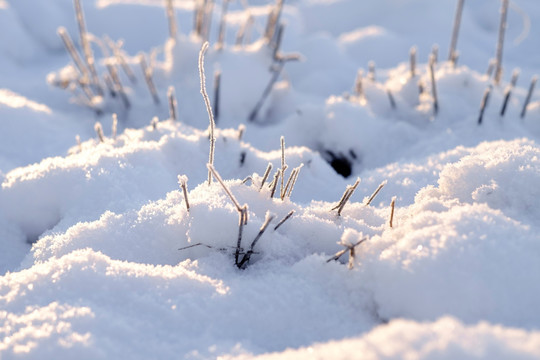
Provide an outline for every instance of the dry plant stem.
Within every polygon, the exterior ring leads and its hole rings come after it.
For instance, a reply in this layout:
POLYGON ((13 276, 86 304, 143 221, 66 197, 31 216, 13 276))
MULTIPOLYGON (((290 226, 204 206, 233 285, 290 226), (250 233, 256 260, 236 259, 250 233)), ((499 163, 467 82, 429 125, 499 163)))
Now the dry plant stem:
POLYGON ((96 122, 94 128, 99 139, 102 144, 105 141, 102 126, 100 122, 96 122))
POLYGON ((217 49, 222 49, 223 47, 225 37, 226 15, 228 10, 228 6, 229 0, 222 0, 221 16, 219 28, 218 35, 217 49))
POLYGON ((214 7, 214 0, 207 0, 206 2, 206 6, 204 10, 203 30, 202 35, 203 39, 206 41, 210 40, 209 39, 212 22, 213 11, 214 7))
POLYGON ((167 93, 168 102, 169 108, 169 114, 170 118, 174 121, 177 121, 177 102, 175 94, 175 90, 173 86, 169 86, 167 93))
POLYGON ((255 246, 266 230, 270 222, 274 219, 274 215, 270 215, 269 211, 268 213, 267 211, 265 218, 265 219, 258 233, 252 242, 249 249, 240 262, 237 266, 240 268, 245 268, 245 267, 249 262, 251 256, 254 252, 254 248, 255 246))
POLYGON ((431 54, 433 57, 434 64, 437 64, 438 60, 438 56, 439 48, 437 44, 435 44, 432 46, 432 50, 431 54))
POLYGON ((435 58, 432 53, 430 57, 429 62, 429 68, 432 87, 433 105, 434 117, 438 114, 439 107, 437 94, 435 77, 434 70, 435 58))
POLYGON ((57 31, 58 34, 62 40, 67 50, 74 62, 81 75, 88 76, 87 70, 81 58, 76 50, 72 40, 67 31, 64 27, 59 27, 57 31))
POLYGON ((151 121, 151 125, 153 130, 156 130, 157 129, 157 125, 159 121, 159 118, 156 116, 154 116, 151 121))
POLYGON ((281 170, 280 168, 281 175, 280 196, 283 201, 284 193, 284 180, 285 172, 288 166, 286 165, 285 158, 285 145, 284 136, 280 136, 281 152, 281 170))
POLYGON ((137 83, 137 79, 131 68, 127 63, 125 58, 123 54, 120 50, 119 47, 122 45, 117 45, 111 40, 107 38, 106 38, 108 46, 112 50, 114 55, 117 62, 121 67, 124 72, 132 83, 135 84, 137 83))
POLYGON ((363 238, 354 244, 345 244, 341 243, 341 245, 347 247, 343 250, 341 250, 338 252, 333 256, 326 261, 327 263, 333 260, 336 261, 343 255, 348 251, 349 251, 354 248, 366 241, 369 238, 365 237, 363 238))
POLYGON ((275 61, 279 61, 279 54, 278 56, 279 49, 281 45, 284 30, 284 26, 283 24, 279 24, 275 42, 273 50, 273 60, 275 61))
POLYGON ((264 37, 269 44, 271 42, 275 34, 276 29, 278 26, 281 13, 283 6, 283 0, 277 0, 275 5, 272 9, 269 15, 265 31, 264 37))
POLYGON ((452 35, 448 57, 448 61, 453 61, 455 52, 457 47, 457 43, 463 10, 464 4, 464 0, 458 0, 454 19, 452 35))
POLYGON ((365 204, 365 206, 369 206, 371 203, 381 190, 387 183, 387 182, 385 179, 377 188, 367 201, 365 204))
POLYGON ((239 30, 236 37, 235 44, 236 46, 240 46, 243 45, 246 34, 253 24, 254 20, 252 15, 250 14, 242 26, 239 30))
POLYGON ((214 74, 214 101, 213 106, 214 122, 217 123, 219 118, 219 109, 220 95, 221 75, 221 71, 217 70, 216 70, 214 74))
POLYGON ((155 104, 159 104, 160 102, 155 85, 154 84, 152 77, 152 71, 147 65, 146 60, 144 54, 140 54, 139 57, 141 68, 145 78, 145 81, 155 104))
POLYGON ((486 89, 483 96, 480 108, 480 111, 478 119, 478 125, 480 125, 482 124, 485 108, 486 108, 489 101, 490 94, 492 87, 490 84, 486 89))
POLYGON ((166 12, 168 21, 169 31, 169 36, 172 40, 177 38, 177 25, 174 7, 173 4, 173 0, 166 0, 166 12))
POLYGON ((388 89, 386 90, 390 105, 393 110, 397 109, 396 108, 396 105, 395 100, 390 90, 388 89))
POLYGON ((355 255, 355 249, 356 248, 353 247, 349 248, 349 255, 348 268, 349 270, 353 269, 354 265, 355 255))
POLYGON ((340 216, 343 209, 345 205, 348 201, 358 186, 360 182, 360 178, 358 178, 352 186, 347 186, 346 190, 345 191, 337 205, 333 208, 330 210, 338 210, 338 216, 340 216))
POLYGON ((283 191, 281 195, 281 200, 283 201, 287 193, 288 193, 292 183, 292 181, 296 175, 297 169, 295 169, 297 168, 293 169, 287 181, 283 191))
POLYGON ((501 106, 500 116, 504 116, 511 94, 512 91, 516 84, 518 76, 519 76, 519 70, 515 69, 512 74, 511 82, 510 83, 505 90, 504 98, 502 108, 501 106))
MULTIPOLYGON (((209 46, 209 42, 205 42, 202 47, 199 53, 198 65, 199 69, 200 83, 201 90, 200 91, 203 97, 206 107, 207 112, 209 117, 210 143, 209 160, 209 164, 213 166, 214 159, 215 143, 215 136, 214 132, 215 128, 215 123, 213 114, 212 109, 209 98, 206 91, 205 75, 204 68, 204 56, 209 46)), ((212 174, 209 170, 208 177, 208 183, 210 186, 212 179, 212 174)))
POLYGON ((276 190, 277 189, 277 185, 279 181, 279 178, 281 174, 281 169, 278 169, 275 174, 274 177, 274 178, 270 185, 271 189, 270 196, 270 198, 273 198, 276 190))
POLYGON ((509 0, 502 0, 501 11, 501 16, 499 28, 498 38, 496 52, 496 60, 494 81, 495 85, 499 85, 502 75, 502 60, 504 40, 505 32, 506 28, 507 10, 508 10, 509 0))
POLYGON ((282 220, 278 222, 278 223, 274 228, 273 230, 275 231, 284 223, 290 218, 291 218, 295 211, 293 210, 291 210, 282 220))
POLYGON ((416 59, 417 49, 414 45, 413 47, 411 47, 409 55, 410 61, 410 74, 411 78, 414 78, 416 75, 416 59))
POLYGON ((107 74, 106 73, 103 77, 103 78, 111 96, 111 97, 115 98, 117 94, 115 90, 115 87, 109 75, 107 74))
POLYGON ((460 55, 459 51, 454 51, 451 62, 454 68, 456 68, 458 62, 459 56, 460 55))
POLYGON ((391 210, 389 223, 389 227, 391 228, 393 227, 393 223, 395 207, 396 196, 393 196, 391 202, 391 210))
POLYGON ((235 252, 235 264, 238 268, 239 266, 239 254, 240 256, 242 238, 243 230, 244 225, 247 223, 247 205, 246 205, 240 210, 239 217, 239 231, 237 240, 237 244, 235 252))
POLYGON ((488 79, 492 76, 495 65, 496 60, 492 58, 492 60, 491 58, 488 64, 488 67, 486 71, 486 75, 488 79))
POLYGON ((300 166, 294 169, 295 170, 294 177, 292 180, 291 185, 288 191, 287 196, 288 197, 292 196, 291 195, 299 175, 300 171, 304 164, 301 164, 300 166))
POLYGON ((207 166, 209 170, 220 184, 226 193, 229 197, 231 201, 236 208, 239 213, 242 211, 242 208, 230 190, 226 185, 219 174, 215 169, 213 165, 209 164, 207 164, 207 166))
POLYGON ((97 72, 94 65, 94 59, 91 47, 87 37, 87 31, 81 4, 80 0, 74 0, 74 4, 79 31, 80 35, 81 45, 85 57, 86 63, 91 75, 93 84, 96 88, 98 94, 101 96, 103 95, 103 91, 99 83, 97 72))
POLYGON ((108 62, 107 62, 106 66, 107 68, 115 88, 116 92, 119 93, 122 100, 123 104, 126 109, 130 108, 131 105, 129 100, 126 94, 123 86, 120 81, 116 68, 108 62))
POLYGON ((187 183, 185 179, 181 179, 180 184, 180 185, 182 189, 186 207, 187 212, 191 211, 190 210, 190 205, 188 200, 187 183))
POLYGON ((246 129, 244 124, 240 124, 238 128, 238 141, 241 141, 246 129))
POLYGON ((263 93, 261 97, 250 114, 248 118, 249 121, 252 122, 257 118, 258 113, 263 105, 265 100, 269 95, 275 83, 278 79, 284 66, 284 62, 280 61, 274 70, 272 76, 263 93))
POLYGON ((270 163, 268 164, 263 176, 260 187, 259 186, 259 191, 261 191, 271 171, 273 166, 272 163, 270 163))
POLYGON ((525 117, 528 105, 530 101, 536 84, 538 77, 536 74, 531 80, 531 81, 527 95, 521 112, 520 117, 522 119, 525 117))

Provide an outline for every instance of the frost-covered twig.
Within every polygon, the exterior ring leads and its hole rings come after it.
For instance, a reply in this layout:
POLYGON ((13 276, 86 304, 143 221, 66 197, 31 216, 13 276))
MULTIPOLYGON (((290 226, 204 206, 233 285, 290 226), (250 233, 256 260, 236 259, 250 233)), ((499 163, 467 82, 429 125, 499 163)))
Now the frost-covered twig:
POLYGON ((279 21, 281 14, 283 6, 284 0, 276 0, 276 4, 272 9, 268 17, 267 23, 264 35, 264 37, 268 43, 271 43, 275 35, 277 29, 279 25, 279 21))
POLYGON ((436 65, 438 61, 438 56, 439 48, 438 44, 434 44, 432 47, 431 55, 433 58, 434 65, 436 65))
POLYGON ((528 105, 532 96, 538 77, 537 75, 536 75, 532 77, 531 81, 526 98, 521 112, 520 117, 523 119, 525 117, 528 105))
POLYGON ((482 124, 485 108, 486 108, 489 101, 490 94, 492 87, 492 85, 489 85, 486 89, 483 96, 480 108, 480 111, 478 119, 478 125, 480 125, 482 124))
POLYGON ((340 257, 346 253, 349 252, 349 261, 348 265, 349 269, 352 269, 354 261, 355 255, 355 250, 354 252, 355 247, 356 247, 364 242, 368 239, 368 237, 364 237, 357 242, 353 244, 346 244, 342 242, 339 244, 345 247, 347 247, 346 248, 338 252, 333 256, 326 261, 327 263, 333 260, 335 261, 339 260, 340 257))
POLYGON ((168 89, 167 94, 168 103, 169 109, 169 114, 170 118, 173 122, 178 120, 177 107, 177 101, 176 99, 174 86, 170 85, 168 89))
POLYGON ((261 191, 271 171, 273 166, 272 163, 269 163, 263 175, 263 176, 260 187, 259 186, 259 191, 261 191))
POLYGON ((389 227, 391 228, 393 227, 393 223, 395 207, 396 196, 392 197, 392 198, 390 206, 391 206, 391 210, 389 222, 389 227))
POLYGON ((278 222, 278 223, 274 228, 273 230, 275 231, 284 223, 290 218, 291 218, 295 211, 293 210, 291 210, 282 220, 278 222))
POLYGON ((228 10, 228 6, 229 0, 222 0, 221 16, 218 33, 218 40, 216 46, 218 50, 222 49, 223 47, 225 37, 226 15, 228 10))
POLYGON ((304 165, 302 162, 302 164, 293 170, 293 174, 291 174, 292 181, 291 182, 290 187, 288 187, 287 195, 285 196, 290 197, 291 195, 295 185, 298 178, 299 172, 304 165))
MULTIPOLYGON (((198 66, 199 70, 200 82, 201 93, 205 103, 207 112, 209 117, 209 129, 210 143, 209 160, 209 164, 213 166, 214 161, 215 141, 215 136, 214 132, 215 124, 213 113, 209 98, 206 91, 206 87, 204 67, 204 56, 210 44, 206 41, 203 45, 199 53, 198 66)), ((210 186, 212 179, 211 171, 208 174, 208 183, 210 186)))
POLYGON ((275 216, 267 212, 265 216, 265 219, 258 233, 252 242, 250 246, 250 248, 243 257, 241 261, 237 264, 238 268, 245 268, 245 266, 249 263, 251 255, 254 253, 254 248, 257 243, 267 228, 270 222, 272 221, 275 216))
POLYGON ((278 56, 279 49, 281 45, 284 30, 284 26, 283 24, 279 24, 275 42, 273 50, 273 55, 272 57, 274 61, 279 61, 279 54, 278 56))
POLYGON ((187 184, 188 179, 187 176, 183 175, 179 175, 178 178, 178 182, 180 186, 182 189, 185 202, 186 208, 188 212, 190 211, 190 207, 188 199, 187 184))
POLYGON ((98 137, 101 143, 103 143, 105 140, 102 126, 100 122, 98 121, 97 121, 94 126, 94 130, 95 130, 98 137))
POLYGON ((284 66, 285 61, 280 61, 274 68, 273 74, 262 95, 252 111, 250 113, 248 120, 252 122, 256 119, 259 112, 266 99, 269 95, 275 83, 278 79, 284 66))
POLYGON ((254 20, 252 15, 250 14, 243 25, 240 28, 238 32, 236 37, 235 44, 236 46, 240 46, 243 44, 246 34, 253 24, 254 20))
POLYGON ((376 81, 375 70, 375 62, 373 61, 369 61, 368 66, 368 79, 374 82, 376 81))
POLYGON ((70 55, 82 76, 87 76, 87 70, 73 43, 73 42, 67 31, 64 27, 59 27, 57 31, 58 34, 62 40, 66 49, 70 55))
POLYGON ((122 45, 121 41, 117 44, 107 37, 105 37, 107 43, 110 49, 112 50, 115 57, 116 61, 120 65, 124 72, 132 83, 135 84, 137 83, 137 79, 131 68, 128 64, 123 54, 120 49, 122 45))
POLYGON ((453 62, 454 58, 454 54, 456 51, 460 25, 461 23, 461 19, 463 11, 464 0, 458 0, 458 3, 456 9, 454 20, 452 35, 449 52, 448 55, 448 61, 449 61, 453 62))
POLYGON ((270 184, 271 191, 270 192, 270 198, 273 198, 279 181, 279 178, 281 174, 281 169, 278 169, 275 174, 274 177, 273 181, 270 184))
POLYGON ((177 25, 174 6, 173 4, 173 0, 166 0, 166 12, 169 28, 169 36, 172 40, 177 38, 177 25))
POLYGON ((492 76, 495 65, 496 60, 492 58, 491 58, 488 63, 488 67, 486 71, 486 75, 488 79, 492 76))
POLYGON ((92 83, 95 87, 99 95, 103 97, 103 91, 100 85, 96 69, 94 64, 95 62, 93 54, 88 38, 84 16, 80 0, 74 0, 74 6, 80 35, 81 45, 88 69, 92 78, 92 83))
POLYGON ((505 34, 507 19, 507 13, 509 2, 509 0, 502 0, 501 11, 501 15, 496 52, 496 60, 495 71, 494 82, 497 86, 499 84, 502 76, 502 62, 504 39, 505 34))
POLYGON ((285 145, 284 136, 280 136, 281 152, 281 178, 280 193, 280 197, 283 201, 284 195, 284 180, 285 172, 288 167, 285 161, 285 145))
POLYGON ((152 71, 147 65, 145 55, 141 53, 138 57, 145 80, 146 83, 155 104, 159 104, 160 102, 157 91, 154 84, 152 77, 152 71))
POLYGON ((355 92, 358 97, 363 97, 364 95, 362 83, 363 77, 363 70, 359 69, 355 80, 355 92))
POLYGON ((434 116, 438 115, 439 106, 437 94, 435 77, 434 70, 435 60, 435 56, 432 54, 429 59, 429 68, 431 81, 431 85, 433 100, 433 106, 434 116))
POLYGON ((238 141, 241 141, 246 129, 244 124, 240 124, 238 127, 238 138, 237 136, 238 141))
POLYGON ((514 69, 510 83, 505 90, 504 98, 502 108, 501 106, 500 116, 504 116, 511 94, 512 91, 516 84, 519 74, 519 69, 514 69))
POLYGON ((156 130, 157 129, 157 125, 159 122, 159 118, 156 116, 155 115, 152 119, 150 124, 151 124, 153 130, 156 130))
POLYGON ((348 201, 358 186, 360 182, 360 178, 358 178, 352 186, 347 186, 347 187, 340 200, 336 206, 331 209, 331 211, 337 209, 338 211, 338 216, 340 216, 343 209, 345 205, 348 201))
POLYGON ((387 184, 387 180, 383 180, 385 181, 381 182, 377 188, 369 198, 366 202, 365 205, 365 206, 369 206, 374 199, 378 194, 383 187, 387 184))
POLYGON ((214 122, 217 123, 219 118, 220 87, 221 83, 221 71, 217 69, 214 73, 214 99, 213 106, 214 122))

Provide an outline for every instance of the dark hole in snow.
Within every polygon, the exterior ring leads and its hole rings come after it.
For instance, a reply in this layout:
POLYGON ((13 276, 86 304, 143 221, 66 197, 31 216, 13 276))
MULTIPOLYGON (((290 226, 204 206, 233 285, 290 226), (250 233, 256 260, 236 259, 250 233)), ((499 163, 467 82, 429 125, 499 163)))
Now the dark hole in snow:
POLYGON ((326 150, 326 159, 335 171, 339 174, 346 178, 350 176, 352 172, 352 163, 346 156, 341 153, 337 154, 329 150, 326 150))

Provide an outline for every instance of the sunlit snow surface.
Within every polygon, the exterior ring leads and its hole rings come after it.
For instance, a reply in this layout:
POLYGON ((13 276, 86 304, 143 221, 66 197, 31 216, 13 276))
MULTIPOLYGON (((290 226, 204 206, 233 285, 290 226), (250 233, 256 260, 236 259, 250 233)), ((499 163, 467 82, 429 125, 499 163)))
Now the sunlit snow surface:
MULTIPOLYGON (((213 359, 283 358, 298 359, 538 359, 540 355, 540 150, 540 91, 533 92, 524 119, 520 116, 532 76, 540 72, 540 3, 536 0, 514 0, 509 8, 501 85, 485 74, 489 60, 494 56, 502 3, 492 0, 465 1, 459 40, 457 67, 446 61, 456 1, 288 0, 280 17, 285 26, 279 55, 300 57, 287 63, 253 122, 247 120, 276 69, 272 50, 261 37, 274 1, 233 1, 228 5, 224 47, 216 47, 223 3, 215 2, 204 69, 210 101, 214 102, 214 72, 221 71, 220 107, 217 122, 214 166, 240 205, 247 204, 247 225, 243 226, 242 247, 247 250, 269 214, 273 217, 244 270, 234 266, 240 214, 217 180, 208 185, 209 123, 200 87, 197 63, 202 40, 192 33, 194 1, 174 1, 179 32, 176 40, 170 40, 163 0, 82 0, 88 31, 103 42, 123 40, 121 52, 138 81, 119 74, 131 106, 127 110, 119 95, 87 100, 78 86, 66 91, 55 85, 79 75, 55 30, 63 25, 77 44, 79 39, 72 1, 0 0, 0 249, 0 358, 77 359, 213 359), (281 165, 280 136, 285 139, 286 181, 297 167, 302 166, 290 197, 280 198, 280 182, 273 200, 268 185, 281 165), (154 104, 140 65, 140 52, 148 59, 160 104, 154 104), (434 112, 433 86, 427 60, 434 44, 438 44, 438 61, 433 69, 440 110, 434 112), (348 252, 336 262, 327 259, 366 236, 348 269, 348 252), (360 182, 339 216, 334 209, 345 190, 359 178, 360 182), (167 87, 175 86, 178 121, 169 120, 167 87), (503 117, 500 112, 514 67, 521 69, 503 117), (237 33, 252 15, 253 21, 242 46, 235 45, 237 33), (350 174, 346 179, 333 170, 331 162, 348 162, 350 174), (411 46, 417 47, 417 67, 411 75, 408 59, 411 46), (189 212, 177 176, 187 177, 189 212), (492 86, 482 121, 478 124, 484 91, 492 86), (363 69, 362 93, 358 93, 354 83, 359 69, 363 69), (386 180, 386 184, 370 205, 365 205, 373 191, 386 180), (104 126, 103 143, 93 129, 97 120, 104 126), (265 186, 259 186, 269 162, 273 166, 265 186), (118 133, 113 135, 112 114, 118 113, 118 133), (368 61, 375 61, 374 79, 370 79, 368 61), (276 229, 277 223, 293 210, 293 216, 276 229), (390 202, 397 197, 392 226, 390 202)), ((99 75, 107 74, 108 56, 94 41, 92 46, 99 75)))

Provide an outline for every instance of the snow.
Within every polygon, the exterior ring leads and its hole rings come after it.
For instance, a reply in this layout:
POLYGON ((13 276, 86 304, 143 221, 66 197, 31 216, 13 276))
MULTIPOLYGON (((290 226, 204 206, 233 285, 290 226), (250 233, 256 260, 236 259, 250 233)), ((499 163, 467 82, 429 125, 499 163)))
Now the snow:
POLYGON ((209 120, 200 87, 198 61, 203 41, 192 29, 197 2, 174 0, 179 34, 170 39, 163 0, 82 0, 98 76, 119 76, 113 97, 102 79, 103 95, 99 95, 89 70, 78 71, 56 31, 63 25, 84 60, 72 1, 0 0, 0 34, 0 69, 0 358, 42 359, 182 358, 191 359, 305 358, 324 359, 534 359, 540 357, 540 262, 540 144, 540 95, 536 88, 522 117, 531 78, 540 71, 540 6, 536 0, 514 0, 509 8, 501 85, 485 72, 498 36, 500 1, 465 1, 456 64, 446 61, 456 1, 287 0, 280 17, 285 29, 278 55, 263 37, 274 1, 257 0, 229 2, 223 48, 217 46, 223 2, 214 3, 204 68, 211 105, 216 105, 214 73, 222 72, 217 117, 214 167, 220 177, 208 184, 209 120), (159 102, 152 98, 140 61, 145 58, 159 102), (252 112, 280 65, 284 65, 257 113, 252 112), (173 86, 178 120, 170 119, 167 92, 173 86), (428 58, 435 43, 439 49, 432 80, 428 58), (252 16, 243 44, 236 45, 236 36, 252 16), (417 48, 416 67, 412 75, 408 58, 411 47, 417 48), (480 125, 480 109, 485 90, 491 91, 480 125), (133 71, 135 82, 120 68, 122 58, 133 71), (507 89, 512 89, 504 116, 500 113, 507 89), (520 69, 515 87, 510 84, 514 68, 520 69), (284 177, 275 175, 285 164, 284 177), (439 109, 433 108, 436 89, 439 109))

